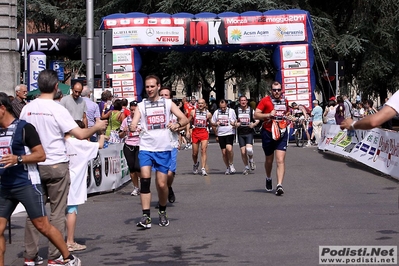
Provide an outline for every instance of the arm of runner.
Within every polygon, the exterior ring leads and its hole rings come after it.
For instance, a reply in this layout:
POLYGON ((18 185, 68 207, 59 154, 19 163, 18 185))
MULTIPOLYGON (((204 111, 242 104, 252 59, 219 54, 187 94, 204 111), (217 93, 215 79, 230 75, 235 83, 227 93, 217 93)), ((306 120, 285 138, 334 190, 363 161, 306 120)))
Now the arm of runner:
POLYGON ((276 112, 277 111, 273 109, 270 113, 262 113, 262 110, 261 110, 257 108, 255 109, 254 118, 256 119, 263 120, 270 119, 275 116, 276 112))
POLYGON ((137 131, 137 126, 139 122, 141 117, 141 113, 140 108, 137 108, 135 112, 134 111, 134 115, 132 121, 130 125, 130 131, 134 132, 137 131))
POLYGON ((185 115, 179 108, 176 104, 172 102, 171 105, 171 111, 177 118, 177 123, 170 125, 170 128, 174 131, 180 130, 178 129, 185 126, 189 123, 189 121, 185 115))

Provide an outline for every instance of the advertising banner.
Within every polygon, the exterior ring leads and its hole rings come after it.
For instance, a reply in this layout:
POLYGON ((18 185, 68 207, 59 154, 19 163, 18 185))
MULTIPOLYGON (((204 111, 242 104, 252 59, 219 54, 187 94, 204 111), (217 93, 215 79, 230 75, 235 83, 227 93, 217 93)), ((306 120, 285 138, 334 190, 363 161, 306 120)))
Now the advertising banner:
POLYGON ((104 29, 113 29, 113 46, 200 46, 209 46, 216 45, 220 47, 255 45, 270 45, 278 43, 301 42, 311 43, 311 38, 307 31, 311 26, 309 15, 306 11, 297 10, 275 11, 260 13, 257 15, 248 15, 249 12, 242 16, 238 14, 230 16, 223 16, 223 13, 219 15, 205 12, 189 17, 179 17, 172 15, 161 13, 156 13, 149 15, 137 13, 131 15, 126 13, 124 17, 115 18, 111 15, 103 18, 103 25, 104 29))
POLYGON ((322 131, 321 141, 317 147, 321 150, 327 150, 343 156, 347 157, 364 164, 383 173, 399 179, 399 136, 398 132, 385 130, 379 128, 375 128, 370 130, 355 130, 353 136, 349 134, 347 130, 341 130, 338 125, 333 125, 323 124, 322 131))
POLYGON ((32 91, 38 89, 37 79, 39 74, 42 70, 46 69, 46 56, 44 53, 40 52, 33 52, 28 55, 28 91, 32 91))
POLYGON ((123 143, 116 144, 110 144, 107 148, 99 150, 97 157, 89 162, 87 181, 88 194, 100 192, 110 191, 119 187, 125 183, 131 180, 126 160, 123 153, 123 143))

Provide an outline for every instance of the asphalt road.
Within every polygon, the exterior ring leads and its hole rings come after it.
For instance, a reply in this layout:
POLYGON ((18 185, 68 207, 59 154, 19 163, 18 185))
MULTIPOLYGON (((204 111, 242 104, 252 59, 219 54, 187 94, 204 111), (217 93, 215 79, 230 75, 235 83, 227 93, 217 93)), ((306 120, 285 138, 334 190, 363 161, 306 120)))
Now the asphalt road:
MULTIPOLYGON (((319 246, 332 245, 378 245, 398 245, 399 225, 398 182, 394 179, 383 176, 364 166, 327 153, 319 153, 315 147, 299 148, 290 143, 287 154, 284 186, 285 194, 279 197, 265 191, 264 156, 258 139, 255 145, 255 159, 257 166, 255 172, 245 176, 239 173, 226 177, 218 145, 211 140, 208 150, 209 177, 192 174, 191 149, 179 152, 177 174, 173 188, 176 194, 176 202, 169 205, 167 211, 170 221, 169 227, 159 227, 156 206, 157 197, 153 179, 152 186, 153 193, 152 206, 153 227, 148 230, 139 230, 135 225, 141 215, 140 198, 129 196, 132 189, 131 183, 114 192, 89 197, 88 202, 79 208, 76 240, 87 245, 87 250, 74 253, 81 258, 83 266, 112 265, 284 265, 306 266, 319 264, 319 246)), ((6 265, 23 266, 22 256, 25 213, 12 216, 12 244, 7 244, 5 259, 6 265)), ((244 169, 238 148, 235 144, 235 166, 238 171, 244 169)), ((40 254, 47 259, 47 243, 44 237, 40 240, 40 254)), ((276 186, 275 171, 272 179, 276 186)))

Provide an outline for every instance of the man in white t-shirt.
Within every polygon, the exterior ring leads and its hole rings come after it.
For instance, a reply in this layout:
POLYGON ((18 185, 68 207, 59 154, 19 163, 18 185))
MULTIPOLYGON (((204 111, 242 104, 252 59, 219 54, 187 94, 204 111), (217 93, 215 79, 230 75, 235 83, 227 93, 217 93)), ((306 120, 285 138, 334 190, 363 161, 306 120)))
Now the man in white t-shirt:
POLYGON ((148 97, 138 104, 139 109, 135 113, 129 129, 133 132, 136 131, 139 120, 141 125, 139 159, 141 172, 140 183, 140 195, 143 215, 137 226, 146 229, 151 228, 150 206, 151 198, 151 193, 150 189, 152 168, 156 169, 156 178, 159 203, 159 226, 169 226, 169 221, 166 212, 166 207, 168 196, 167 176, 171 161, 171 152, 173 148, 173 136, 171 131, 176 131, 188 124, 188 119, 170 99, 161 98, 158 93, 160 89, 160 80, 158 76, 151 75, 146 77, 145 82, 145 86, 148 97), (172 123, 170 118, 173 113, 176 117, 176 122, 172 123))
POLYGON ((219 109, 215 111, 212 117, 212 127, 216 137, 216 140, 219 144, 222 154, 223 160, 227 168, 225 172, 226 175, 233 174, 236 172, 233 162, 234 157, 233 146, 235 132, 236 112, 231 108, 227 108, 227 101, 223 99, 219 103, 219 109))
MULTIPOLYGON (((38 165, 45 198, 49 198, 51 208, 50 221, 57 229, 64 233, 65 231, 65 213, 70 182, 68 158, 66 154, 66 148, 64 140, 64 133, 69 132, 79 139, 86 139, 98 131, 105 130, 107 124, 106 120, 96 122, 93 127, 84 129, 79 128, 67 109, 54 101, 53 98, 58 89, 58 76, 56 71, 46 69, 40 72, 38 79, 38 86, 41 93, 39 97, 31 102, 23 108, 20 117, 35 126, 40 138, 46 154, 46 160, 38 165)), ((25 258, 30 259, 34 258, 38 252, 39 233, 33 226, 29 219, 25 229, 25 258)), ((53 244, 49 243, 48 265, 57 265, 61 263, 62 259, 59 252, 53 244)))
POLYGON ((355 130, 356 129, 371 129, 379 126, 385 122, 391 119, 397 115, 399 111, 399 91, 397 91, 385 104, 382 109, 373 115, 369 115, 357 121, 354 121, 350 118, 344 120, 340 125, 341 129, 355 130))

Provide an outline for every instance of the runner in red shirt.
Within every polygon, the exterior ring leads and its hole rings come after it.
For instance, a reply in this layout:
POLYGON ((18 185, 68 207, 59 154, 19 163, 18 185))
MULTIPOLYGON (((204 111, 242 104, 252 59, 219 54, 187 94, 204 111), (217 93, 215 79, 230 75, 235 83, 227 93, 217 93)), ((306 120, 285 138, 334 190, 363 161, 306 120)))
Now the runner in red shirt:
POLYGON ((284 192, 282 185, 285 169, 285 158, 289 134, 287 129, 278 140, 273 139, 272 128, 273 120, 280 121, 286 119, 285 116, 289 114, 289 107, 288 102, 283 95, 281 85, 279 82, 273 82, 271 90, 271 95, 263 98, 259 103, 254 114, 254 118, 257 119, 264 120, 261 132, 262 140, 262 147, 265 153, 266 189, 268 191, 272 191, 272 180, 271 175, 274 158, 276 155, 277 167, 277 184, 275 194, 279 196, 283 194, 284 192))

